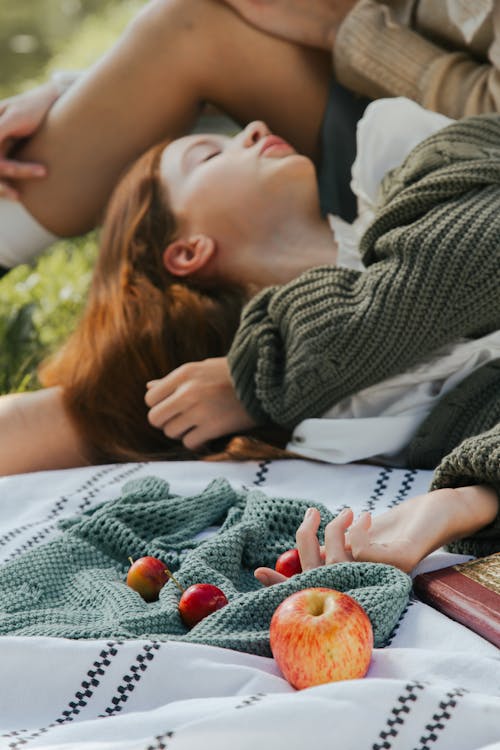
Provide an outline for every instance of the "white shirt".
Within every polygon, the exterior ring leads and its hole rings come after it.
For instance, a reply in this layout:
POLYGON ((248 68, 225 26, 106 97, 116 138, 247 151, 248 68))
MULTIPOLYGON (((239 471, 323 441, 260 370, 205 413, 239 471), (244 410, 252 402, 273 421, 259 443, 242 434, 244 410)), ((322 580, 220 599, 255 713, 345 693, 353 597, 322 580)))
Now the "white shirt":
MULTIPOLYGON (((295 429, 287 448, 306 457, 336 463, 345 463, 369 458, 396 466, 404 463, 404 450, 426 417, 440 399, 477 368, 500 355, 500 330, 478 339, 457 341, 439 349, 410 369, 347 397, 326 412, 321 419, 305 419, 295 429)), ((338 245, 337 265, 362 271, 364 267, 359 252, 359 241, 368 224, 373 220, 380 183, 387 171, 399 165, 413 148, 428 136, 452 122, 449 118, 428 111, 408 99, 392 98, 371 102, 359 123, 357 133, 357 155, 352 170, 351 186, 358 200, 358 218, 350 225, 335 215, 328 218, 338 245)))

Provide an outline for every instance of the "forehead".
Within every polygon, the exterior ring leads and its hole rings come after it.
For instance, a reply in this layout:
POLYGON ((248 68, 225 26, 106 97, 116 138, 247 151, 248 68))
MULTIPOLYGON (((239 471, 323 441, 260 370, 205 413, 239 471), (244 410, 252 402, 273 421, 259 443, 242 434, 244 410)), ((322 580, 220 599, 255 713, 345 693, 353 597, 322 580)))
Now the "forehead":
MULTIPOLYGON (((175 157, 175 155, 181 153, 192 144, 196 142, 199 137, 198 135, 188 135, 176 139, 167 144, 163 152, 162 157, 162 161, 171 159, 175 157)), ((205 137, 209 137, 208 135, 205 137)))

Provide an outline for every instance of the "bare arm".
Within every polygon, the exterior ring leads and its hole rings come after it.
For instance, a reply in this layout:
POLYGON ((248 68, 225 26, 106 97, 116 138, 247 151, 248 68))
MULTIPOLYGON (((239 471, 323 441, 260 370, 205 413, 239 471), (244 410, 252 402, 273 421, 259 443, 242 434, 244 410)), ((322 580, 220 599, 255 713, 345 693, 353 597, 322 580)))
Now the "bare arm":
POLYGON ((57 388, 50 388, 30 393, 14 394, 0 397, 0 476, 46 470, 67 468, 88 465, 84 444, 64 409, 61 390, 57 388))
POLYGON ((349 12, 356 4, 357 0, 223 0, 234 9, 246 20, 266 32, 288 40, 328 51, 332 50, 337 32, 342 22, 349 12))

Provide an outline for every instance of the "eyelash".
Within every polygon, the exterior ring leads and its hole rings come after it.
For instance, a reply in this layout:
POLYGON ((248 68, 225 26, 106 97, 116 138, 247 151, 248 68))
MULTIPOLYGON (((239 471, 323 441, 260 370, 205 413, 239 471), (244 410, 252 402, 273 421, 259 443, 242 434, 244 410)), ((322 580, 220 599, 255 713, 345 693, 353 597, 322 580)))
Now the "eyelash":
POLYGON ((206 162, 218 155, 220 154, 220 151, 216 151, 208 155, 207 157, 203 159, 203 162, 206 162))

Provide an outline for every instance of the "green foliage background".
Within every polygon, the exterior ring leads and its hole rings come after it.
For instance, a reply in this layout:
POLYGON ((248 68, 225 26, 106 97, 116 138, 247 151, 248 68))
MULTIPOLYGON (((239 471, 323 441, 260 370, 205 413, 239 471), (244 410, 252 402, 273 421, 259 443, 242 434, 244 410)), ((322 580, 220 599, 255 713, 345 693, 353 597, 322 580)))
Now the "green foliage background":
MULTIPOLYGON (((40 361, 63 341, 74 327, 85 301, 96 253, 96 234, 92 233, 86 237, 58 242, 41 256, 36 264, 17 267, 0 280, 0 393, 28 390, 38 387, 36 368, 40 361)), ((114 4, 100 3, 101 9, 86 16, 75 31, 63 39, 46 37, 44 42, 47 61, 36 78, 32 77, 21 82, 15 72, 5 81, 0 81, 0 99, 32 86, 47 79, 52 70, 79 70, 88 67, 113 44, 128 22, 143 4, 143 0, 120 0, 114 4)), ((3 32, 8 18, 5 6, 0 11, 3 32)), ((12 3, 12 13, 16 12, 12 3)))

